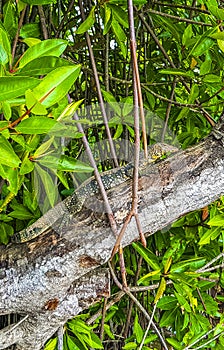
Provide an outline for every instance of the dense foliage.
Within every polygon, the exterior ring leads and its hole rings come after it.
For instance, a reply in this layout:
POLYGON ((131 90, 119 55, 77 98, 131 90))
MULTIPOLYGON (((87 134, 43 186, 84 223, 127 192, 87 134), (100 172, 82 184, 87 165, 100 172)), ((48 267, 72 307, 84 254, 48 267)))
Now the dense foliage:
MULTIPOLYGON (((68 195, 92 170, 85 156, 77 123, 72 116, 77 112, 101 171, 113 165, 106 140, 108 138, 100 109, 93 68, 97 68, 101 91, 110 114, 109 127, 117 148, 119 162, 129 159, 121 148, 122 140, 130 140, 125 151, 129 152, 134 140, 132 71, 129 32, 128 9, 126 2, 121 0, 89 1, 33 0, 13 1, 0 1, 1 20, 0 25, 0 177, 0 242, 6 245, 13 234, 36 220, 62 197, 68 195), (92 54, 87 47, 86 32, 91 43, 92 54), (91 60, 91 53, 95 58, 96 67, 91 60), (86 20, 81 16, 83 5, 86 20)), ((208 0, 166 2, 134 0, 136 46, 149 144, 164 139, 185 148, 196 143, 208 134, 223 112, 223 96, 224 37, 223 28, 224 12, 222 1, 208 0)), ((174 349, 224 349, 223 325, 224 277, 222 269, 223 247, 224 202, 221 198, 210 206, 181 218, 164 232, 159 232, 148 239, 148 248, 136 243, 124 251, 128 283, 141 286, 159 285, 146 292, 138 292, 136 295, 153 320, 166 342, 174 349)), ((148 321, 127 296, 123 296, 107 310, 103 326, 104 332, 101 341, 98 337, 101 315, 97 318, 93 326, 84 322, 103 305, 96 305, 88 313, 72 320, 65 326, 64 349, 136 349, 161 349, 160 340, 153 327, 146 333, 148 321)), ((46 350, 56 349, 57 338, 48 343, 46 350)), ((119 277, 119 266, 115 257, 115 265, 119 277)), ((113 293, 118 293, 117 287, 113 286, 113 293)))

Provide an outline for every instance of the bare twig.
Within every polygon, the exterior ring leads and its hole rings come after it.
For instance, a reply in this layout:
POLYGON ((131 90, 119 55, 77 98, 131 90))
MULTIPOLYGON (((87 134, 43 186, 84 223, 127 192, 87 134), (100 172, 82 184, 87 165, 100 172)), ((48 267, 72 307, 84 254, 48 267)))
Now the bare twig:
POLYGON ((158 15, 165 17, 174 19, 178 21, 179 22, 183 22, 195 24, 202 26, 206 26, 211 27, 214 26, 211 24, 199 21, 195 21, 187 18, 183 18, 169 14, 162 12, 149 9, 148 8, 147 12, 158 15))
MULTIPOLYGON (((100 83, 98 74, 97 70, 94 56, 90 38, 90 37, 87 31, 85 34, 91 62, 93 70, 96 87, 97 92, 101 110, 104 122, 110 148, 113 159, 116 167, 120 166, 119 165, 117 159, 116 153, 111 135, 108 123, 108 119, 106 113, 104 102, 101 91, 100 83)), ((79 1, 79 5, 82 18, 83 21, 85 21, 85 15, 82 1, 80 0, 79 1)))
POLYGON ((11 72, 12 68, 13 61, 15 57, 16 48, 19 36, 20 30, 22 26, 24 17, 25 16, 26 8, 27 5, 26 4, 23 10, 22 10, 18 25, 18 28, 13 42, 12 49, 12 60, 10 64, 10 70, 11 72))
POLYGON ((42 29, 43 36, 46 41, 48 38, 48 32, 46 22, 45 15, 43 10, 43 6, 42 5, 38 5, 38 9, 40 20, 41 25, 42 29))

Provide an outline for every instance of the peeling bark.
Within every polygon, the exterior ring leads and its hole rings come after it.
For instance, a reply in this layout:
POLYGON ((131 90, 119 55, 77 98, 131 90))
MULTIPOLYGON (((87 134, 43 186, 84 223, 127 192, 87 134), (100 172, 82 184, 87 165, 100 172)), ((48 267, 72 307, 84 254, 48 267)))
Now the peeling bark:
MULTIPOLYGON (((77 307, 67 309, 66 298, 73 298, 77 300, 76 294, 68 295, 74 283, 78 282, 84 287, 86 282, 81 282, 81 278, 88 273, 94 276, 92 271, 109 260, 116 238, 113 236, 103 209, 102 199, 98 196, 88 201, 82 211, 74 216, 74 220, 60 233, 53 231, 34 240, 23 244, 12 244, 6 247, 0 247, 0 314, 19 313, 28 314, 29 318, 20 327, 18 333, 23 335, 17 338, 18 349, 28 349, 23 337, 29 340, 29 349, 39 349, 41 336, 46 341, 66 319, 76 314, 81 310, 77 301, 77 307), (45 306, 50 300, 58 300, 58 305, 54 311, 47 310, 45 306), (56 312, 60 314, 65 311, 63 319, 57 322, 57 326, 50 326, 56 312), (96 208, 92 212, 89 208, 96 208), (37 337, 37 344, 33 343, 37 337), (34 321, 34 327, 30 319, 34 321), (43 316, 44 322, 40 321, 43 316)), ((202 208, 220 197, 224 192, 224 150, 222 141, 210 136, 204 141, 185 151, 180 151, 172 156, 160 162, 148 165, 139 181, 139 217, 143 231, 147 236, 153 234, 158 230, 165 228, 181 216, 191 211, 202 208)), ((119 186, 108 191, 108 196, 119 228, 120 229, 131 206, 131 181, 127 181, 119 186)), ((136 227, 135 220, 131 220, 123 240, 124 247, 139 238, 136 227)), ((4 333, 0 333, 0 344, 3 344, 4 333)))

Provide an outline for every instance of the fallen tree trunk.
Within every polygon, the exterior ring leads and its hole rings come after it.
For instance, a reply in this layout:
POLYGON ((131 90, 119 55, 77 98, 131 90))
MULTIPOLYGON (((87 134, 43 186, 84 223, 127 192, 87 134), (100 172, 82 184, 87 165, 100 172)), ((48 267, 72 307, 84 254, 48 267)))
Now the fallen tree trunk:
MULTIPOLYGON (((96 211, 91 211, 87 208, 94 207, 97 198, 92 198, 88 203, 88 207, 76 214, 72 223, 64 229, 61 234, 53 231, 34 240, 23 244, 12 244, 7 247, 0 247, 0 261, 1 265, 0 276, 0 314, 19 313, 29 315, 23 325, 21 334, 16 339, 18 349, 39 349, 52 334, 46 332, 46 327, 55 313, 61 313, 61 309, 66 308, 66 317, 62 318, 64 322, 79 312, 79 307, 75 310, 71 308, 67 310, 65 301, 68 297, 74 281, 80 282, 81 277, 89 273, 94 274, 93 270, 106 262, 110 257, 115 241, 102 206, 102 201, 99 196, 96 211), (53 300, 57 300, 55 310, 48 310, 47 305, 53 300), (35 319, 35 334, 32 339, 30 331, 34 332, 33 321, 35 319), (41 315, 41 322, 36 321, 41 315), (26 333, 28 340, 24 340, 26 333)), ((142 229, 146 236, 153 234, 158 230, 165 228, 181 216, 191 211, 202 208, 220 197, 224 192, 224 150, 222 141, 209 136, 206 140, 187 150, 178 152, 171 157, 157 163, 148 165, 139 181, 139 218, 141 222, 142 229)), ((131 207, 131 181, 127 181, 107 192, 119 229, 121 227, 131 207)), ((132 219, 123 239, 124 246, 138 239, 138 233, 134 219, 132 219)), ((59 316, 51 330, 57 329, 62 324, 62 320, 59 316)), ((4 336, 4 329, 0 334, 0 344, 3 344, 4 336)), ((0 349, 6 348, 1 345, 0 349)))

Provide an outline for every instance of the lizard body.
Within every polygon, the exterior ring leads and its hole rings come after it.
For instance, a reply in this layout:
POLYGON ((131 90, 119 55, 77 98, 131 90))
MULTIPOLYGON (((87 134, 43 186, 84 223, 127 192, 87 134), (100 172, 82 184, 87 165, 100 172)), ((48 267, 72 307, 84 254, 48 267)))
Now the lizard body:
MULTIPOLYGON (((99 193, 99 189, 97 181, 94 176, 82 183, 80 187, 76 189, 72 195, 68 197, 63 201, 59 202, 56 206, 51 209, 34 223, 23 230, 15 234, 12 238, 12 242, 19 243, 26 242, 33 239, 52 228, 60 219, 59 227, 69 221, 69 218, 80 212, 84 204, 85 200, 89 197, 99 193)), ((124 166, 106 171, 101 175, 101 179, 106 190, 108 190, 119 185, 127 180, 132 178, 134 165, 132 162, 124 166)), ((141 171, 145 168, 147 163, 153 162, 157 159, 168 153, 172 153, 178 150, 176 147, 162 143, 158 143, 150 147, 148 160, 146 160, 141 157, 139 165, 139 174, 141 177, 141 171)))

